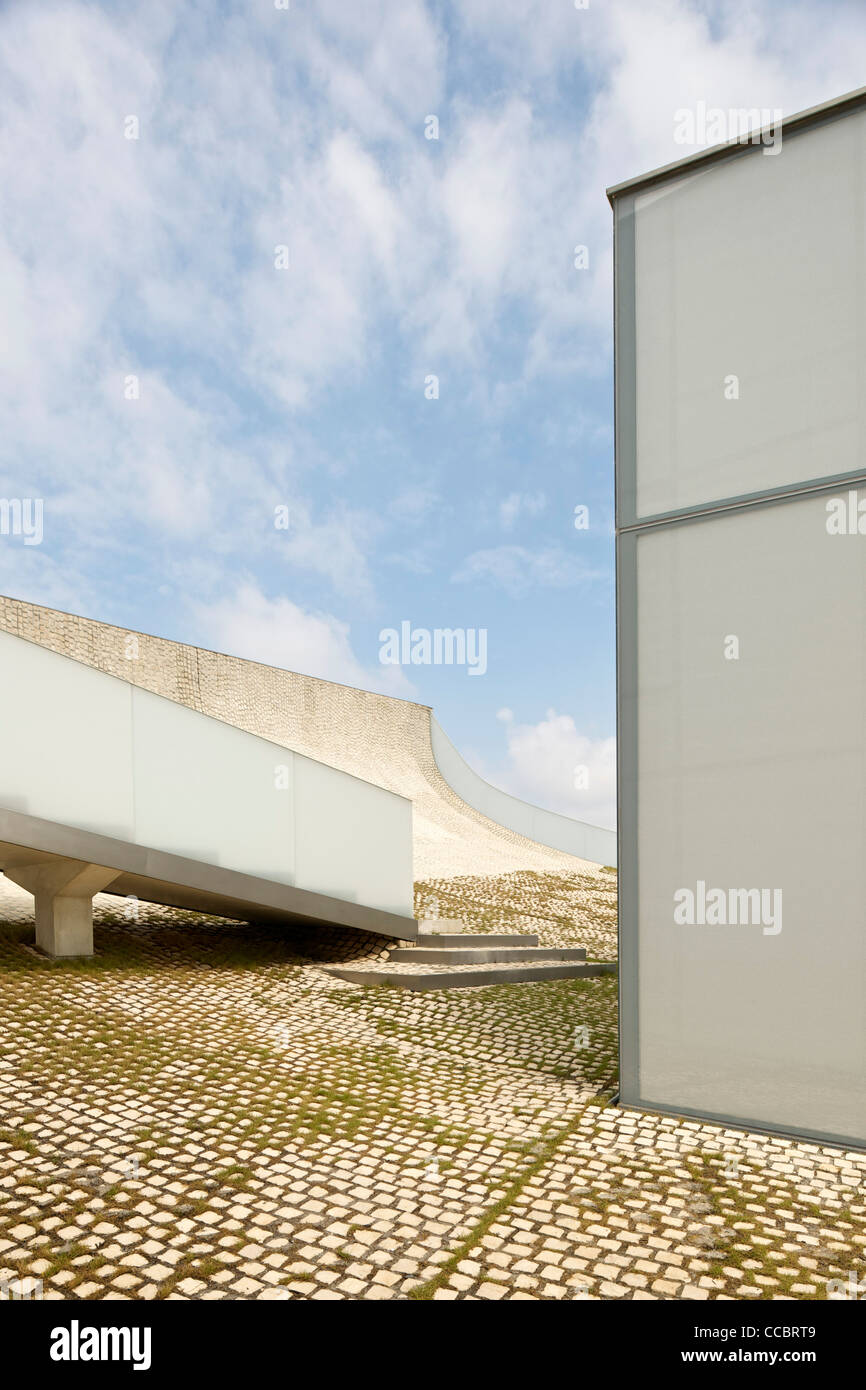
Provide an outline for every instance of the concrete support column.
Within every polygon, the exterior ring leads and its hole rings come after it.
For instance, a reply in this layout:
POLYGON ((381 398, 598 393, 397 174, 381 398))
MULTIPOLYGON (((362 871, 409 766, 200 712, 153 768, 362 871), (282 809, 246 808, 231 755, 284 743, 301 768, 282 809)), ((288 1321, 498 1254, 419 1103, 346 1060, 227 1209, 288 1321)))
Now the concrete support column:
POLYGON ((36 945, 52 957, 84 957, 93 956, 92 897, 118 877, 118 871, 76 860, 58 859, 40 863, 5 864, 4 871, 7 877, 35 897, 36 945))

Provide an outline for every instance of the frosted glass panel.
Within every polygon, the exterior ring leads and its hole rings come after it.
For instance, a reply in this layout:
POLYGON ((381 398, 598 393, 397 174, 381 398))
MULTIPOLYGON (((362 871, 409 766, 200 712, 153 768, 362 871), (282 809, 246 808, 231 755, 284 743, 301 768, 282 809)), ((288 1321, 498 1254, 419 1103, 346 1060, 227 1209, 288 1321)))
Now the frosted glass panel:
POLYGON ((0 808, 296 887, 412 918, 412 804, 404 798, 9 634, 0 634, 0 808))
POLYGON ((143 690, 134 689, 136 837, 139 844, 287 883, 294 882, 292 754, 273 744, 143 690))
POLYGON ((133 804, 130 730, 131 686, 10 635, 0 632, 0 807, 123 839, 133 835, 133 804))
MULTIPOLYGON (((639 1089, 642 1102, 866 1141, 866 534, 828 535, 827 498, 821 496, 641 533, 637 539, 638 685, 638 892, 639 1089)), ((838 493, 837 513, 851 520, 866 491, 851 497, 838 493)))
POLYGON ((295 760, 297 814, 295 838, 297 887, 365 903, 375 893, 377 906, 399 913, 410 912, 413 899, 411 825, 411 803, 394 794, 354 778, 299 754, 295 760))
POLYGON ((860 113, 785 140, 777 156, 754 149, 657 189, 649 189, 635 198, 635 270, 637 514, 644 516, 864 468, 866 461, 866 289, 863 272, 866 213, 866 114, 860 113))
POLYGON ((432 715, 430 722, 432 748, 437 768, 451 788, 470 805, 491 819, 533 840, 595 863, 615 866, 617 854, 616 831, 588 824, 522 801, 487 782, 467 764, 432 715))

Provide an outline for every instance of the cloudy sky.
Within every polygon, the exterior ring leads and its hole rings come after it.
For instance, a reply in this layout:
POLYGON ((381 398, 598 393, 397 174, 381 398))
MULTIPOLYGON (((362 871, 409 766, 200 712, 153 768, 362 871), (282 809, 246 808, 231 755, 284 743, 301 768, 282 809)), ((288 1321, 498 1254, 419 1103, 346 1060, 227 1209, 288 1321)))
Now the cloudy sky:
POLYGON ((427 0, 149 0, 145 3, 7 0, 0 7, 0 279, 3 303, 0 497, 44 499, 44 540, 0 535, 0 591, 78 613, 429 703, 453 741, 485 776, 521 796, 601 824, 613 824, 613 650, 611 220, 604 187, 690 152, 674 140, 676 110, 707 106, 779 108, 789 114, 861 85, 866 67, 866 9, 860 1, 640 0, 427 0), (408 621, 416 628, 487 629, 488 670, 380 663, 380 632, 408 621), (589 767, 587 790, 574 789, 575 766, 589 767), (588 507, 589 529, 574 529, 578 506, 588 507))

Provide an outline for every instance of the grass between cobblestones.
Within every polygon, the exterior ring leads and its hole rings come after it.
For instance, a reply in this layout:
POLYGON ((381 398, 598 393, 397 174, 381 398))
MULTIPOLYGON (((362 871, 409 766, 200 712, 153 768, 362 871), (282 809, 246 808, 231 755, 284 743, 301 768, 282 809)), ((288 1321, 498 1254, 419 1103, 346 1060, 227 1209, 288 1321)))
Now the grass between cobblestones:
POLYGON ((437 1291, 445 1286, 449 1279, 488 1233, 496 1221, 512 1207, 529 1181, 542 1171, 566 1138, 577 1128, 577 1121, 572 1121, 569 1125, 558 1131, 544 1143, 534 1146, 539 1155, 511 1185, 500 1199, 492 1205, 453 1254, 445 1262, 435 1277, 410 1290, 409 1299, 424 1301, 434 1298, 437 1291))
MULTIPOLYGON (((0 1007, 4 1021, 0 1055, 0 1278, 41 1279, 46 1299, 321 1299, 822 1298, 829 1280, 863 1272, 865 1157, 659 1115, 635 1114, 606 1103, 616 1083, 616 982, 606 977, 426 993, 337 983, 319 962, 381 952, 382 939, 319 935, 314 943, 276 927, 254 927, 153 908, 134 926, 117 919, 113 900, 98 899, 94 960, 50 963, 33 952, 29 902, 15 893, 0 900, 0 1007)), ((610 886, 578 875, 506 875, 417 885, 420 900, 481 930, 536 930, 549 944, 588 944, 595 958, 615 958, 610 886)))

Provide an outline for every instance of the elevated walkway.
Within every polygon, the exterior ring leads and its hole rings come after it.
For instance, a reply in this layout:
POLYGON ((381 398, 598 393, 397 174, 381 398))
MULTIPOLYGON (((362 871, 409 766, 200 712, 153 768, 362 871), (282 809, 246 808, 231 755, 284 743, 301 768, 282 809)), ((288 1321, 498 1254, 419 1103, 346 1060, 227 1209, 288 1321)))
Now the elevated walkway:
POLYGON ((413 940, 412 806, 405 798, 25 640, 0 631, 0 725, 4 732, 0 774, 0 865, 7 877, 35 896, 37 946, 52 956, 92 955, 92 897, 102 891, 239 918, 298 920, 348 926, 404 940, 413 940))
POLYGON ((0 597, 0 632, 5 631, 121 679, 126 682, 399 795, 412 803, 414 877, 427 880, 462 875, 493 875, 521 871, 598 874, 600 865, 616 864, 616 833, 526 804, 489 785, 468 766, 447 739, 426 706, 119 627, 18 600, 0 597))

